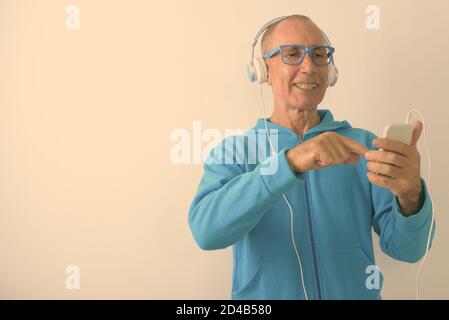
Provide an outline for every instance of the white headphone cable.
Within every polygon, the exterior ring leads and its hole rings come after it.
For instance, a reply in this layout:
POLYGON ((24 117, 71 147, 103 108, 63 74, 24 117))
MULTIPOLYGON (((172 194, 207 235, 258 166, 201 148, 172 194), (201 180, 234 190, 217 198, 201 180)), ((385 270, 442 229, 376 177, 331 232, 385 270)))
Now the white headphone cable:
MULTIPOLYGON (((300 257, 295 241, 294 236, 293 215, 293 211, 291 206, 285 194, 286 193, 283 193, 283 197, 289 208, 290 212, 290 219, 291 229, 290 227, 291 233, 291 238, 294 248, 298 262, 303 290, 306 300, 310 300, 308 298, 306 287, 305 287, 303 271, 302 265, 300 257)), ((259 85, 259 89, 261 101, 263 109, 263 116, 265 128, 272 153, 274 155, 276 152, 272 144, 269 132, 266 117, 267 119, 267 115, 263 98, 262 89, 262 87, 260 83, 259 85)))
POLYGON ((406 120, 406 124, 410 124, 412 112, 416 112, 421 118, 423 122, 424 138, 426 147, 426 151, 428 160, 428 191, 429 199, 431 203, 432 207, 432 213, 430 226, 426 246, 426 250, 421 262, 418 268, 416 275, 416 299, 420 301, 419 290, 419 278, 421 270, 427 258, 430 246, 432 231, 434 223, 434 207, 433 202, 431 198, 431 161, 428 142, 426 133, 427 129, 424 118, 420 111, 416 109, 411 109, 408 114, 406 120))

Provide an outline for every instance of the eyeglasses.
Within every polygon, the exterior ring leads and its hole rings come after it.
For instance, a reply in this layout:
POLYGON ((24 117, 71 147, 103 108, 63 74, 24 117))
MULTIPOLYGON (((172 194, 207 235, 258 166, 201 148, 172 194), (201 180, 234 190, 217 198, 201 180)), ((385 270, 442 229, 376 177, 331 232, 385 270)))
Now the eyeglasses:
POLYGON ((281 45, 263 54, 263 58, 270 58, 279 53, 281 54, 281 58, 283 63, 290 65, 295 65, 300 64, 303 60, 306 54, 308 53, 313 63, 318 66, 325 66, 332 62, 332 57, 335 51, 335 48, 329 46, 321 45, 315 45, 310 47, 306 47, 301 45, 281 45))

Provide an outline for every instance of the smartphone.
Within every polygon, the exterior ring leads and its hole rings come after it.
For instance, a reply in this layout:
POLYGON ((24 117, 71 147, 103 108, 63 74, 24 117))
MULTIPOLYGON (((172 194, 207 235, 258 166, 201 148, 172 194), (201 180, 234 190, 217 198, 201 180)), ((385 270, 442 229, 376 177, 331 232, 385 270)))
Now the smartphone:
POLYGON ((409 145, 411 144, 412 135, 413 131, 413 126, 409 124, 391 124, 393 125, 388 125, 384 128, 383 137, 384 138, 395 140, 402 142, 409 145))
MULTIPOLYGON (((384 129, 383 136, 381 137, 385 138, 400 141, 406 144, 410 145, 411 143, 412 136, 413 130, 413 126, 408 124, 393 124, 391 125, 387 125, 384 129)), ((379 174, 379 175, 388 177, 389 176, 383 175, 376 172, 376 174, 379 174)), ((381 149, 380 147, 379 151, 383 151, 382 147, 381 149)))

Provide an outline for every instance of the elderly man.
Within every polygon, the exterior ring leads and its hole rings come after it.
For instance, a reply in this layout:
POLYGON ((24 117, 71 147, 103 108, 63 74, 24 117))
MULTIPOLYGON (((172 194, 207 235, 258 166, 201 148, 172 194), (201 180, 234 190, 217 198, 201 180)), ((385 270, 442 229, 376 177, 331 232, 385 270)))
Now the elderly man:
POLYGON ((420 156, 416 146, 422 129, 422 122, 415 122, 411 145, 388 139, 377 138, 369 131, 352 127, 347 121, 335 121, 330 110, 317 108, 325 95, 333 51, 320 29, 306 16, 292 15, 270 26, 263 36, 261 45, 268 71, 267 83, 271 86, 274 98, 274 108, 270 119, 258 119, 256 126, 241 136, 228 137, 211 152, 204 166, 204 174, 189 211, 189 223, 195 240, 203 250, 213 250, 233 246, 232 299, 380 299, 383 278, 376 268, 372 242, 372 229, 378 234, 381 249, 393 259, 413 263, 421 259, 425 252, 431 220, 432 207, 424 180, 420 177, 420 156), (277 152, 251 164, 248 155, 252 153, 250 133, 258 132, 257 142, 269 143, 265 130, 265 123, 270 131, 276 132, 277 152), (261 171, 274 163, 276 170, 268 175, 261 171), (217 162, 217 157, 224 155, 235 160, 217 162), (242 147, 247 147, 242 163, 242 147))

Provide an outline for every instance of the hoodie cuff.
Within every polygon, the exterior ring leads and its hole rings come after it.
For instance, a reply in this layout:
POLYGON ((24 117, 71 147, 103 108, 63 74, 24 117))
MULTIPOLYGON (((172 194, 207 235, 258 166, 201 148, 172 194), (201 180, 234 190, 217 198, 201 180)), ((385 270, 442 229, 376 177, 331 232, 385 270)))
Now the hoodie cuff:
POLYGON ((393 203, 393 207, 394 213, 396 217, 396 228, 401 231, 406 231, 411 232, 416 231, 428 224, 431 219, 432 211, 432 205, 428 191, 425 182, 421 177, 422 190, 424 199, 423 204, 420 210, 416 213, 409 216, 405 216, 401 211, 397 196, 394 197, 393 203))
POLYGON ((290 166, 286 157, 286 153, 289 149, 285 148, 261 163, 259 170, 260 170, 260 174, 267 188, 272 195, 277 198, 279 197, 286 191, 296 184, 304 181, 304 173, 297 173, 292 170, 290 166))

